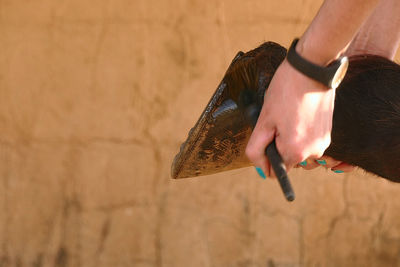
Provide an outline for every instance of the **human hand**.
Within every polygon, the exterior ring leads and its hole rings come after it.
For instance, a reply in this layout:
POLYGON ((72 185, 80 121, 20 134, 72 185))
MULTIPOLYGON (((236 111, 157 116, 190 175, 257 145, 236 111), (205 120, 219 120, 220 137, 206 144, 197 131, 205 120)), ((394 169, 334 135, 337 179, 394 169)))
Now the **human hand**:
POLYGON ((331 157, 325 155, 320 158, 316 159, 307 159, 301 162, 295 166, 295 168, 299 168, 300 167, 307 170, 310 170, 318 167, 321 166, 325 168, 330 169, 334 172, 337 173, 349 172, 353 171, 355 167, 354 166, 344 162, 340 161, 337 160, 331 157))
POLYGON ((276 72, 265 95, 263 107, 253 132, 246 149, 246 154, 253 163, 264 171, 267 176, 274 176, 273 171, 265 154, 265 149, 270 142, 275 138, 277 148, 288 170, 295 165, 306 159, 316 159, 322 157, 325 150, 329 145, 330 141, 335 93, 334 89, 328 89, 323 85, 305 76, 296 70, 285 60, 279 67, 276 72))

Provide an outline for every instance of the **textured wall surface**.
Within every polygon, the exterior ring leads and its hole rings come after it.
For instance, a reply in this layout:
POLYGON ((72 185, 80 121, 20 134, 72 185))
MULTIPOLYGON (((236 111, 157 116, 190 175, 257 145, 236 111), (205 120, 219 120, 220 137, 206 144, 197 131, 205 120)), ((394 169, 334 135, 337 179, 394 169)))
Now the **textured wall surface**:
POLYGON ((273 40, 287 46, 294 36, 301 35, 322 1, 260 0, 239 1, 161 0, 59 0, 0 0, 0 266, 32 267, 51 266, 119 266, 158 267, 203 266, 208 267, 231 266, 400 266, 400 186, 357 171, 349 175, 335 174, 322 169, 308 172, 301 170, 290 172, 298 200, 290 204, 285 201, 275 180, 260 180, 252 167, 196 179, 170 180, 169 173, 171 161, 214 91, 230 61, 238 50, 246 51, 266 40, 273 40))

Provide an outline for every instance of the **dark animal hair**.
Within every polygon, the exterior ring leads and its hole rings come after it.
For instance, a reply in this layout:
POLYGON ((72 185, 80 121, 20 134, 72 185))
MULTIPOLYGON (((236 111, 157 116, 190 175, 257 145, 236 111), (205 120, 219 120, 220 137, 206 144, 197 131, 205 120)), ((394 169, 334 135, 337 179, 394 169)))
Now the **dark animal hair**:
POLYGON ((400 182, 400 65, 380 56, 370 55, 351 56, 349 68, 345 78, 337 90, 336 94, 332 133, 332 142, 325 154, 337 159, 360 167, 367 171, 396 182, 400 182))

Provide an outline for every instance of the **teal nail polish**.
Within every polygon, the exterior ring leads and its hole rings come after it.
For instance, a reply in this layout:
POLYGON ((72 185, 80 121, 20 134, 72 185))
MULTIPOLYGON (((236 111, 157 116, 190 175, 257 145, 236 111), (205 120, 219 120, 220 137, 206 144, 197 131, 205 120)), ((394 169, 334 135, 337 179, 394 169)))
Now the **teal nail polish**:
POLYGON ((326 165, 327 164, 325 160, 315 160, 321 165, 326 165))
POLYGON ((262 169, 258 167, 255 167, 255 168, 257 172, 261 178, 266 179, 266 177, 262 169))
POLYGON ((299 163, 299 165, 304 166, 308 165, 307 164, 307 161, 303 161, 299 163))
POLYGON ((333 170, 334 173, 344 173, 344 171, 338 170, 333 170))

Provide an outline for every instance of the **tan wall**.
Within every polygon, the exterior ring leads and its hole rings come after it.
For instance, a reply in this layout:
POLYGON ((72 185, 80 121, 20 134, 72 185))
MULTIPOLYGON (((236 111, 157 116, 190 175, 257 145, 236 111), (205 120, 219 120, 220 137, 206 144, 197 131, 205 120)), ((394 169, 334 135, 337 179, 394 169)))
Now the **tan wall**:
POLYGON ((287 46, 293 37, 301 35, 322 1, 258 0, 245 1, 113 0, 86 1, 82 0, 36 1, 0 0, 0 266, 163 266, 167 267, 178 266, 389 266, 400 265, 400 186, 359 172, 349 175, 341 175, 322 170, 308 172, 299 170, 290 173, 298 199, 292 204, 285 203, 276 181, 258 179, 253 167, 197 179, 171 180, 169 174, 172 158, 217 86, 229 62, 238 50, 249 50, 265 40, 273 40, 287 46))

